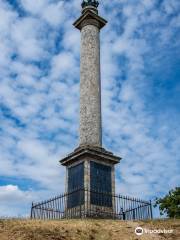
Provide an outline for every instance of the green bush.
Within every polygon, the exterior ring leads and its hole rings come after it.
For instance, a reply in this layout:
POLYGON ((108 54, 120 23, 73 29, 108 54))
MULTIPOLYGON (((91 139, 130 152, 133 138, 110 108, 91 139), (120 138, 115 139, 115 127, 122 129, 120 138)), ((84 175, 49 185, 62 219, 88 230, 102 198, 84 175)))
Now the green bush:
POLYGON ((176 187, 175 189, 169 191, 169 193, 163 198, 156 198, 154 207, 155 207, 159 206, 160 214, 162 215, 166 214, 168 217, 173 218, 180 218, 180 187, 176 187))

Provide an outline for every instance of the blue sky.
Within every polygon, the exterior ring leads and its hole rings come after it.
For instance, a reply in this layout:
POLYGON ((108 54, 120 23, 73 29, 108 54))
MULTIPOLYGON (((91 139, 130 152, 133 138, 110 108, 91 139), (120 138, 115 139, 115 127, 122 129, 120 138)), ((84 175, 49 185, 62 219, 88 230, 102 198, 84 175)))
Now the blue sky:
MULTIPOLYGON (((64 156, 78 146, 79 77, 80 32, 71 25, 80 14, 80 1, 40 0, 0 0, 0 136, 0 216, 28 215, 31 202, 50 197, 64 191, 64 181, 65 169, 59 165, 58 161, 64 156)), ((123 194, 139 197, 146 199, 152 199, 156 196, 162 196, 180 183, 180 155, 179 151, 180 141, 180 41, 179 37, 180 33, 180 4, 179 0, 120 0, 108 1, 100 1, 100 14, 109 21, 101 33, 102 110, 103 124, 103 146, 123 158, 122 162, 116 167, 116 191, 123 194)))

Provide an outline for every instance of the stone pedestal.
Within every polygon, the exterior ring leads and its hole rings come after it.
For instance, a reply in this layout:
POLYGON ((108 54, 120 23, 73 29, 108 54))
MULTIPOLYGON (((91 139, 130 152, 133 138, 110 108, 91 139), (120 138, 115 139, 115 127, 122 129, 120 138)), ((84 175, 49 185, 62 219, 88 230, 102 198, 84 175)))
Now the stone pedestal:
MULTIPOLYGON (((89 146, 85 147, 80 147, 66 157, 60 161, 63 166, 66 166, 66 186, 67 192, 73 192, 77 189, 81 189, 82 191, 78 193, 84 195, 80 197, 77 193, 76 199, 84 197, 81 203, 84 214, 86 216, 94 214, 98 214, 98 211, 110 214, 114 212, 114 199, 113 197, 115 193, 115 184, 114 165, 118 163, 121 158, 116 156, 102 148, 92 147, 89 146), (71 185, 70 180, 74 182, 74 189, 70 189, 72 184, 71 185), (69 174, 72 174, 72 169, 74 169, 73 178, 71 178, 69 174), (99 168, 94 170, 93 165, 97 166, 99 168), (79 182, 77 179, 80 177, 80 186, 78 186, 79 182), (106 170, 101 172, 101 168, 106 170), (77 188, 75 185, 77 181, 77 188), (99 170, 99 175, 97 174, 99 170)), ((77 209, 78 201, 76 205, 75 201, 72 206, 77 209)))

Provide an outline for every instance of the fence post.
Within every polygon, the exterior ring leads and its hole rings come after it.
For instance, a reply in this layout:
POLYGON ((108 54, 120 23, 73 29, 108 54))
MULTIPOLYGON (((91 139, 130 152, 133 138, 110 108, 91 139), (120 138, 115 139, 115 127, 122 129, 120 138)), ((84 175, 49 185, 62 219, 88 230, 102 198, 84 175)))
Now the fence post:
POLYGON ((135 220, 135 209, 133 209, 133 220, 135 220))
POLYGON ((152 204, 151 199, 150 201, 150 211, 151 217, 150 215, 151 219, 153 219, 152 204))
POLYGON ((33 210, 33 203, 32 201, 31 212, 30 217, 32 220, 33 210))
POLYGON ((79 196, 80 202, 79 201, 80 211, 80 218, 82 218, 82 211, 81 213, 82 209, 81 205, 82 201, 82 198, 81 200, 82 196, 82 190, 80 188, 80 198, 79 196))
POLYGON ((123 220, 126 220, 126 215, 124 211, 123 211, 122 215, 123 213, 123 220))

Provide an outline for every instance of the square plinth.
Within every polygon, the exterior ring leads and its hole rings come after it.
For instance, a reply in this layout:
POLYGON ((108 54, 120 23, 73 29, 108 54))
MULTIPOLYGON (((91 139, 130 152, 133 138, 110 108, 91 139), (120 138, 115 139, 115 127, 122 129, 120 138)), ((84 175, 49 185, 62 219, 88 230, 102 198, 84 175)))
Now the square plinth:
POLYGON ((66 166, 66 192, 70 193, 67 203, 67 213, 74 211, 74 209, 83 209, 83 214, 86 216, 91 216, 98 215, 98 212, 102 212, 106 215, 109 216, 113 214, 115 205, 114 203, 115 185, 115 180, 114 165, 118 163, 121 158, 116 156, 102 148, 96 147, 91 147, 88 146, 84 147, 80 147, 59 162, 64 166, 66 166))

